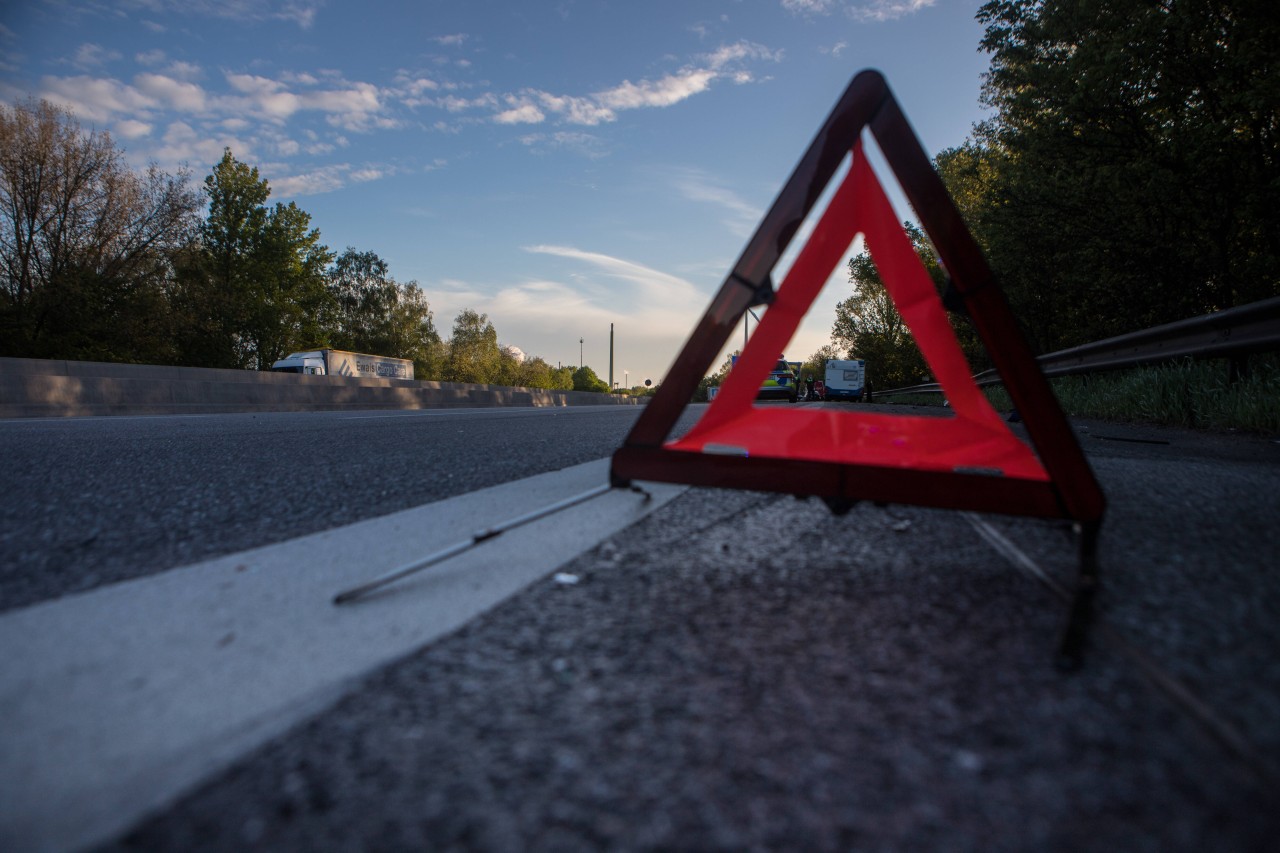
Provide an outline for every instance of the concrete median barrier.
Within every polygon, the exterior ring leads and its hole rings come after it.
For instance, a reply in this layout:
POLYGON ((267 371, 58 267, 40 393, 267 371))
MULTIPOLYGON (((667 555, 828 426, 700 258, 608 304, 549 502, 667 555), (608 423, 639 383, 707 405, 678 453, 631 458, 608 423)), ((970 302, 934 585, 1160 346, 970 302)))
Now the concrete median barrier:
POLYGON ((254 371, 33 359, 0 358, 0 417, 10 418, 310 411, 356 409, 432 409, 456 407, 528 406, 637 405, 642 400, 621 395, 462 383, 390 379, 357 379, 254 371))

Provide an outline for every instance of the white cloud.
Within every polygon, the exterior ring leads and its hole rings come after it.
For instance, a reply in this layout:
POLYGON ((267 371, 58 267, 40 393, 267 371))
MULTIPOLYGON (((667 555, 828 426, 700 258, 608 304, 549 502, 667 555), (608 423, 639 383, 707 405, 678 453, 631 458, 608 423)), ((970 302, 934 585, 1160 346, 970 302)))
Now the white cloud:
POLYGON ((494 120, 501 124, 533 124, 540 123, 545 120, 546 116, 538 107, 530 103, 524 103, 495 115, 494 120))
POLYGON ((134 58, 138 64, 146 66, 153 66, 161 64, 167 57, 165 51, 158 49, 137 53, 134 58))
POLYGON ((497 106, 498 102, 496 97, 487 93, 476 98, 468 99, 453 95, 446 96, 433 102, 435 106, 440 107, 452 113, 458 113, 479 108, 492 108, 497 106))
POLYGON ((728 79, 738 83, 751 82, 755 77, 740 64, 748 60, 781 61, 782 53, 751 42, 741 41, 734 44, 724 45, 678 71, 655 80, 625 81, 613 87, 586 97, 556 94, 534 89, 526 89, 517 94, 504 96, 509 108, 493 117, 496 122, 507 124, 543 122, 551 114, 570 124, 591 126, 614 121, 618 111, 652 107, 672 106, 708 90, 717 79, 728 79))
POLYGON ((296 197, 321 194, 336 191, 354 183, 366 183, 389 177, 395 173, 394 169, 370 165, 357 168, 348 163, 340 163, 323 166, 294 174, 271 177, 269 181, 273 194, 285 197, 296 197))
MULTIPOLYGON (((566 258, 582 262, 596 268, 610 278, 622 280, 636 288, 632 299, 637 302, 682 305, 693 302, 700 303, 704 301, 703 295, 689 282, 681 278, 637 263, 600 253, 585 251, 571 247, 551 245, 536 245, 525 247, 526 252, 566 258)), ((604 288, 601 292, 604 296, 611 297, 615 295, 616 288, 604 288)))
POLYGON ((453 34, 436 37, 432 40, 443 46, 447 46, 458 47, 463 45, 469 37, 465 34, 453 34))
POLYGON ((343 88, 293 91, 282 81, 255 75, 229 73, 225 75, 228 82, 242 96, 226 106, 252 113, 277 123, 285 121, 300 111, 317 111, 325 114, 330 124, 361 133, 376 127, 395 127, 399 124, 393 119, 377 115, 383 110, 380 89, 369 83, 346 83, 343 88))
POLYGON ((180 61, 174 61, 164 70, 168 76, 183 79, 188 79, 197 78, 203 76, 203 69, 199 66, 192 63, 180 61))
POLYGON ((336 164, 315 169, 299 174, 274 177, 269 181, 273 194, 287 198, 321 194, 338 190, 345 186, 351 168, 349 164, 336 164))
POLYGON ((281 74, 281 80, 286 83, 290 84, 306 86, 316 86, 321 82, 319 77, 309 73, 287 71, 281 74))
POLYGON ((153 125, 148 123, 131 119, 127 119, 116 123, 115 129, 118 136, 128 139, 138 139, 149 135, 153 129, 153 125))
POLYGON ((642 81, 638 85, 626 81, 610 90, 598 93, 594 96, 604 106, 614 109, 633 109, 643 107, 659 107, 673 105, 708 89, 711 83, 717 77, 717 72, 711 69, 690 69, 675 75, 669 75, 657 81, 642 81))
POLYGON ((104 79, 85 76, 47 77, 42 78, 40 97, 69 108, 83 121, 103 123, 109 122, 117 114, 132 114, 148 111, 158 106, 156 101, 133 87, 113 79, 104 79))
POLYGON ((80 45, 70 63, 81 70, 86 70, 103 65, 108 62, 120 59, 122 55, 117 51, 109 50, 97 44, 88 43, 80 45))
POLYGON ((300 2, 300 0, 292 0, 292 2, 287 2, 275 17, 284 20, 291 20, 298 24, 302 29, 308 29, 313 25, 320 3, 316 2, 300 2))
POLYGON ((324 0, 139 0, 137 5, 156 13, 171 11, 178 14, 194 14, 252 23, 275 20, 289 21, 306 30, 313 25, 319 10, 324 4, 324 0))
POLYGON ((615 120, 615 114, 607 105, 603 105, 592 99, 568 96, 558 96, 543 92, 534 93, 545 108, 563 117, 569 123, 588 126, 592 126, 615 120))
MULTIPOLYGON (((537 245, 524 248, 531 254, 567 262, 570 268, 549 276, 544 270, 524 280, 494 288, 483 288, 461 282, 444 282, 432 287, 432 305, 440 319, 467 307, 485 311, 505 340, 514 341, 525 351, 553 363, 577 364, 579 357, 578 337, 586 335, 586 361, 604 376, 599 359, 607 359, 607 330, 610 323, 618 323, 617 355, 622 360, 643 352, 646 359, 658 362, 669 354, 673 356, 704 309, 707 296, 681 278, 635 262, 604 254, 561 245, 537 245)), ((631 370, 631 378, 641 382, 647 375, 631 370)), ((615 366, 615 380, 623 381, 623 369, 615 366)), ((662 374, 656 373, 650 377, 657 381, 662 374)))
POLYGON ((179 111, 186 112, 203 113, 206 107, 206 94, 202 88, 195 84, 152 73, 143 73, 134 77, 134 83, 138 90, 159 102, 179 111))
POLYGON ((846 0, 781 0, 782 6, 794 14, 807 16, 826 15, 839 6, 843 6, 847 14, 855 20, 877 22, 893 20, 913 14, 922 9, 933 6, 937 0, 859 0, 855 2, 846 2, 846 0))
POLYGON ((790 12, 798 14, 827 14, 834 4, 834 0, 782 0, 782 6, 790 12))
POLYGON ((257 160, 256 147, 250 140, 230 134, 212 134, 206 129, 198 130, 186 122, 177 121, 170 124, 163 135, 161 145, 150 152, 151 156, 164 167, 169 167, 182 163, 215 164, 221 159, 224 148, 231 148, 237 158, 243 162, 253 162, 257 160))
POLYGON ((712 69, 719 71, 730 63, 750 59, 762 60, 778 62, 783 59, 783 50, 773 51, 762 45, 756 43, 741 41, 734 44, 722 46, 706 57, 712 69))
POLYGON ((711 204, 723 210, 726 215, 723 223, 730 232, 745 239, 751 235, 763 215, 763 211, 744 200, 731 190, 717 184, 704 172, 694 169, 678 169, 673 173, 672 180, 677 190, 690 201, 711 204))
POLYGON ((871 0, 871 2, 860 3, 850 6, 848 10, 849 15, 856 20, 878 22, 894 20, 914 14, 922 9, 933 6, 937 0, 871 0))
POLYGON ((568 150, 591 159, 598 159, 608 155, 603 148, 602 140, 598 137, 587 133, 561 131, 549 134, 540 133, 528 134, 518 139, 522 144, 539 153, 551 150, 568 150))

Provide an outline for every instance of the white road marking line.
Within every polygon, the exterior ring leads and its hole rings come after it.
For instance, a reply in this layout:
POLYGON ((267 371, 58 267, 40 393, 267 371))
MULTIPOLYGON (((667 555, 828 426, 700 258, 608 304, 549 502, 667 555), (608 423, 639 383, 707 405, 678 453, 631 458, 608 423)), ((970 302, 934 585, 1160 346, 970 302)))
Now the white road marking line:
POLYGON ((607 458, 286 542, 39 604, 0 615, 0 647, 6 651, 0 685, 0 850, 68 850, 105 841, 267 740, 334 703, 361 675, 413 652, 463 624, 679 495, 685 487, 646 483, 651 499, 626 490, 613 490, 564 513, 534 522, 351 606, 334 607, 335 593, 458 539, 458 534, 525 513, 606 482, 607 458))

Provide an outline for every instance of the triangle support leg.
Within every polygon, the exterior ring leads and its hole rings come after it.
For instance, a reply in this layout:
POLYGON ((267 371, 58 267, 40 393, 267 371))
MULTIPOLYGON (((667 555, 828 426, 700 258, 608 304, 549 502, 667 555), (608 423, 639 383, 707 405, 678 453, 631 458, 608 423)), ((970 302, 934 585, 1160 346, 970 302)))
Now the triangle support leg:
POLYGON ((1098 544, 1101 521, 1080 523, 1078 532, 1079 564, 1076 587, 1071 600, 1067 618, 1058 652, 1057 666, 1064 671, 1075 671, 1081 667, 1089 633, 1089 628, 1093 620, 1099 582, 1098 573, 1098 544))

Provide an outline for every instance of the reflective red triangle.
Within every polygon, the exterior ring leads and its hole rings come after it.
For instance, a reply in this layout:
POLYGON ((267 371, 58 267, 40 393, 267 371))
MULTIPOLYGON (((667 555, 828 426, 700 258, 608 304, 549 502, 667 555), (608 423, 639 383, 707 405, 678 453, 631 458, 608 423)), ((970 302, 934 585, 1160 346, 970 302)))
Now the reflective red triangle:
POLYGON ((854 146, 852 166, 779 289, 774 300, 706 413, 686 436, 667 445, 675 450, 950 471, 960 469, 1045 481, 1049 477, 1035 455, 1007 427, 971 378, 969 367, 933 285, 858 143, 854 146), (837 265, 859 233, 865 236, 867 248, 889 293, 951 405, 952 418, 904 416, 805 408, 758 407, 753 404, 760 386, 837 265))
POLYGON ((659 388, 611 460, 610 479, 616 486, 643 479, 824 497, 834 510, 862 500, 1073 519, 1095 533, 1105 511, 1105 498, 989 267, 882 76, 870 69, 855 76, 820 129, 681 350, 659 388), (830 408, 755 407, 755 392, 858 232, 862 233, 889 292, 951 403, 952 418, 896 417, 830 408), (858 147, 862 132, 872 135, 951 277, 951 284, 1021 417, 1033 452, 1012 434, 976 389, 935 290, 858 147), (710 370, 749 307, 764 303, 772 305, 717 398, 688 436, 668 441, 703 376, 710 370), (769 275, 851 150, 856 160, 776 294, 769 275))

